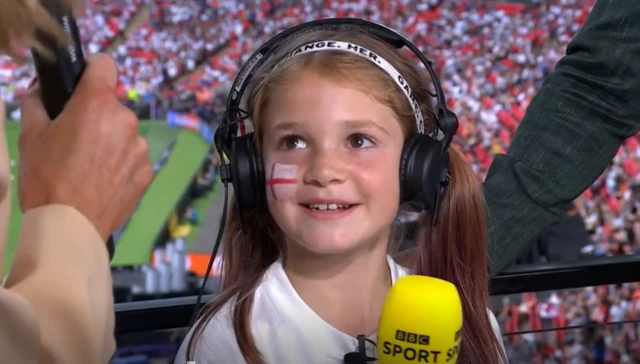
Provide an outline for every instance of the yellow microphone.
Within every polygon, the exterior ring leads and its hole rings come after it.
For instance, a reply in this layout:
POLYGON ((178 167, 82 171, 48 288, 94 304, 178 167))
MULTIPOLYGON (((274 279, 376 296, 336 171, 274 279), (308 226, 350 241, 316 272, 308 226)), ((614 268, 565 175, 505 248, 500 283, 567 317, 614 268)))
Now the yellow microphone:
POLYGON ((399 279, 392 287, 384 304, 378 329, 377 352, 377 359, 379 364, 434 363, 457 363, 461 341, 463 320, 461 301, 456 287, 451 283, 443 280, 425 276, 410 275, 399 279))

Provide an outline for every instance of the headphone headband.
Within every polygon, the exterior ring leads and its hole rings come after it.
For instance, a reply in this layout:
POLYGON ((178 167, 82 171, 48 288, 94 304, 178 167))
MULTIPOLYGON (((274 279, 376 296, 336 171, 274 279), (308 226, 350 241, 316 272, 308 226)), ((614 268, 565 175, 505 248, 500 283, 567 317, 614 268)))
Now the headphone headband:
MULTIPOLYGON (((432 64, 412 42, 394 30, 378 23, 356 18, 333 18, 308 22, 286 29, 265 43, 251 56, 241 69, 233 83, 227 102, 227 115, 222 118, 218 130, 221 134, 218 139, 226 153, 230 153, 230 142, 238 133, 238 123, 242 121, 241 112, 241 103, 244 93, 256 74, 276 52, 283 44, 287 44, 290 39, 301 35, 320 30, 341 31, 356 31, 366 33, 379 38, 395 48, 400 49, 405 47, 418 57, 430 76, 435 92, 435 96, 437 104, 435 112, 436 128, 433 138, 439 141, 443 152, 448 147, 458 128, 458 121, 454 114, 447 109, 445 96, 438 78, 432 64)), ((239 126, 244 129, 244 124, 239 126)))
MULTIPOLYGON (((320 40, 300 46, 284 58, 280 63, 300 55, 322 51, 337 51, 346 52, 357 55, 371 62, 385 72, 397 85, 402 90, 408 101, 413 111, 416 122, 417 131, 422 134, 424 131, 424 119, 419 104, 415 98, 411 89, 405 78, 401 74, 394 66, 382 57, 374 52, 360 45, 349 42, 334 40, 320 40)), ((277 64, 274 68, 279 66, 277 64)))

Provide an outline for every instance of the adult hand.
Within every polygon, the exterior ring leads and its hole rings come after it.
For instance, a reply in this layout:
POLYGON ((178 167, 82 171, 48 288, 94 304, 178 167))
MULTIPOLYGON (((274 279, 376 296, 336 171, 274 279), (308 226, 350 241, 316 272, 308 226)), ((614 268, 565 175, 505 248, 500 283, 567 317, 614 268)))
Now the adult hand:
POLYGON ((138 136, 138 118, 116 98, 117 73, 114 61, 108 55, 96 55, 88 64, 80 82, 60 116, 52 122, 48 117, 40 98, 40 92, 37 86, 28 93, 21 106, 22 124, 19 142, 20 159, 18 180, 19 200, 23 213, 44 205, 59 204, 71 206, 80 212, 93 224, 100 235, 106 240, 132 213, 153 178, 153 167, 149 159, 146 140, 138 136))

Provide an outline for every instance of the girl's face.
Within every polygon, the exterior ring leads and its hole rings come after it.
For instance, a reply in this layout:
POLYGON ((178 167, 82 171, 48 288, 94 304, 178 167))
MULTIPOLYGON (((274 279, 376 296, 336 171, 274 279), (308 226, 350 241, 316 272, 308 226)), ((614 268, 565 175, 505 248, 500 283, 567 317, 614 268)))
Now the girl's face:
POLYGON ((390 228, 398 211, 399 193, 399 164, 404 138, 401 126, 393 110, 356 88, 347 87, 311 72, 302 72, 293 84, 274 90, 261 121, 262 148, 267 184, 268 205, 271 213, 286 237, 290 250, 298 248, 307 253, 327 255, 344 253, 367 247, 376 242, 388 242, 390 228))

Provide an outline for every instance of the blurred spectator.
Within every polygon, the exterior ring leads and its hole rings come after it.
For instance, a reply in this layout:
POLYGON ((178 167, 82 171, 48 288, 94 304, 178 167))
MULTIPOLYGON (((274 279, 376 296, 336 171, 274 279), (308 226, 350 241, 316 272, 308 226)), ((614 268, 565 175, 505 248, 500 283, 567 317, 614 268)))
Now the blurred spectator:
POLYGON ((547 292, 536 294, 527 293, 503 298, 496 312, 504 334, 517 332, 568 327, 576 327, 569 330, 550 331, 542 333, 533 332, 522 335, 507 336, 505 340, 510 363, 640 363, 640 324, 628 322, 637 319, 640 312, 640 282, 613 286, 590 287, 559 292, 547 292), (606 326, 595 326, 603 323, 611 323, 606 326))
POLYGON ((186 209, 182 220, 182 224, 198 225, 200 221, 199 214, 197 210, 192 206, 194 205, 188 205, 186 209))

